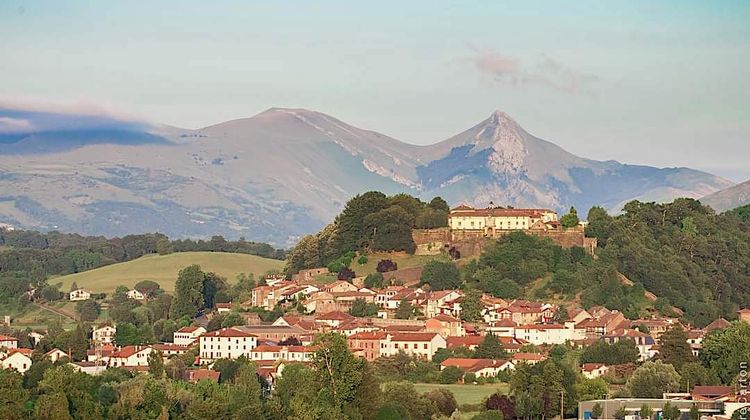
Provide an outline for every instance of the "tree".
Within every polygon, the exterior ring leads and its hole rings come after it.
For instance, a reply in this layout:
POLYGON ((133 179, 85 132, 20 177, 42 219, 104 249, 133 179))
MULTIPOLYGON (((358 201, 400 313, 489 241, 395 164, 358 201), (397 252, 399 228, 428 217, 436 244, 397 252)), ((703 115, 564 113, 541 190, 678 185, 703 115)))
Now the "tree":
POLYGON ((662 408, 662 418, 665 420, 679 420, 681 416, 681 413, 678 407, 673 405, 669 401, 664 404, 662 408))
POLYGON ((680 370, 683 365, 687 363, 694 362, 696 359, 687 341, 688 340, 687 333, 679 326, 675 326, 664 332, 660 337, 660 344, 659 359, 665 362, 673 365, 676 370, 680 370))
POLYGON ((383 385, 383 400, 392 403, 398 404, 406 410, 409 416, 405 418, 418 419, 429 419, 438 414, 438 408, 435 402, 416 391, 413 383, 409 382, 388 382, 383 385))
POLYGON ((516 417, 515 403, 509 396, 496 393, 490 396, 485 402, 485 409, 492 411, 498 411, 502 414, 502 418, 507 419, 512 419, 516 417))
POLYGON ((224 316, 221 322, 221 327, 224 328, 245 325, 245 321, 243 317, 237 312, 232 311, 224 316))
POLYGON ((613 415, 615 419, 620 420, 624 420, 627 414, 627 411, 626 411, 624 406, 620 406, 615 412, 613 415))
POLYGON ((458 404, 454 395, 451 391, 443 388, 438 388, 424 394, 426 398, 434 402, 437 407, 439 412, 448 417, 450 417, 458 408, 458 404))
POLYGON ((22 376, 16 371, 8 369, 0 369, 0 418, 7 419, 20 419, 27 418, 24 406, 29 397, 29 392, 23 388, 22 384, 23 380, 22 376))
POLYGON ((421 284, 429 284, 432 290, 458 289, 461 285, 461 280, 460 273, 457 266, 454 263, 436 260, 430 260, 424 267, 421 277, 421 284))
POLYGON ((204 275, 199 265, 193 265, 182 269, 179 273, 175 286, 175 293, 170 310, 170 317, 173 319, 178 319, 184 316, 194 317, 198 310, 202 308, 204 304, 204 296, 203 292, 204 284, 204 275))
POLYGON ((396 263, 389 259, 383 259, 378 262, 378 263, 376 267, 376 271, 379 273, 383 273, 392 271, 396 271, 398 268, 397 263, 396 263))
POLYGON ((403 298, 400 302, 398 307, 395 313, 395 319, 410 319, 414 313, 414 309, 410 301, 405 298, 403 298))
POLYGON ((643 404, 640 409, 639 415, 640 413, 641 418, 646 419, 651 419, 652 415, 653 415, 653 411, 649 405, 645 404, 643 404))
POLYGON ((90 299, 88 300, 80 301, 76 303, 76 311, 79 315, 81 321, 86 322, 91 322, 95 321, 98 317, 100 313, 100 305, 95 301, 90 299))
POLYGON ((499 412, 493 411, 484 411, 486 412, 481 412, 471 417, 471 420, 503 420, 504 418, 499 412))
POLYGON ((351 308, 349 312, 352 316, 359 317, 369 317, 377 315, 378 311, 378 305, 373 303, 367 303, 363 298, 357 298, 353 303, 351 308))
POLYGON ((262 390, 259 382, 255 365, 250 363, 242 363, 239 367, 235 376, 233 385, 230 389, 229 401, 230 409, 235 415, 236 418, 259 419, 264 417, 264 409, 261 401, 262 397, 262 390))
POLYGON ((170 241, 166 238, 162 238, 157 241, 156 248, 158 254, 161 255, 167 255, 173 253, 174 251, 173 247, 170 241))
POLYGON ((378 288, 382 288, 384 285, 384 278, 382 273, 378 272, 369 274, 365 278, 364 283, 364 287, 369 289, 378 288))
POLYGON ((143 280, 135 284, 134 289, 142 293, 145 297, 150 298, 154 296, 161 290, 160 286, 157 282, 150 280, 143 280))
POLYGON ((580 363, 600 363, 608 365, 615 365, 638 362, 639 356, 639 351, 632 340, 631 339, 621 340, 614 344, 610 344, 605 341, 600 340, 584 348, 580 357, 580 363))
POLYGON ((610 388, 605 380, 601 378, 588 379, 584 378, 575 384, 575 388, 581 401, 605 399, 608 394, 610 388))
POLYGON ((475 358, 484 359, 504 359, 508 357, 507 352, 503 348, 498 338, 489 331, 484 337, 483 341, 475 348, 475 358))
POLYGON ((699 420, 701 416, 700 412, 696 404, 693 404, 689 412, 689 419, 692 420, 699 420))
POLYGON ((560 220, 563 227, 567 229, 576 227, 579 225, 580 221, 575 208, 571 207, 568 214, 562 216, 560 220))
POLYGON ((737 373, 738 367, 747 363, 748 355, 750 352, 750 324, 743 322, 735 322, 729 327, 724 329, 716 330, 707 335, 703 342, 703 348, 700 355, 701 360, 708 369, 720 379, 722 383, 727 384, 731 383, 737 373))
POLYGON ((689 392, 694 386, 709 385, 718 385, 719 381, 717 377, 699 362, 690 362, 682 365, 683 366, 678 370, 681 378, 681 389, 689 392))
POLYGON ((482 293, 475 289, 473 289, 466 292, 461 302, 461 319, 466 321, 473 322, 481 320, 483 315, 484 306, 481 301, 482 293))
POLYGON ((464 371, 459 368, 455 366, 449 366, 442 369, 438 379, 441 384, 454 384, 461 380, 464 375, 464 371))
POLYGON ((434 210, 440 211, 448 213, 450 212, 450 208, 448 204, 442 197, 438 196, 436 196, 429 202, 428 207, 434 210))
POLYGON ((649 361, 644 364, 634 371, 626 386, 631 394, 637 398, 661 398, 662 394, 666 392, 678 392, 680 385, 680 377, 672 365, 664 364, 660 359, 655 362, 649 361))
POLYGON ((353 401, 363 380, 363 373, 365 369, 365 361, 353 355, 348 349, 346 337, 337 333, 320 334, 313 343, 317 348, 313 356, 313 363, 317 380, 321 384, 320 396, 324 401, 337 409, 342 409, 353 401))
POLYGON ((354 271, 348 267, 344 266, 339 270, 337 278, 340 280, 351 282, 356 276, 356 275, 355 271, 354 271))
POLYGON ((164 375, 165 370, 163 357, 161 352, 156 350, 150 352, 148 359, 148 369, 149 373, 157 379, 161 379, 164 375))
POLYGON ((603 408, 601 404, 597 402, 598 403, 595 403, 592 409, 592 418, 597 419, 601 418, 603 414, 603 408))

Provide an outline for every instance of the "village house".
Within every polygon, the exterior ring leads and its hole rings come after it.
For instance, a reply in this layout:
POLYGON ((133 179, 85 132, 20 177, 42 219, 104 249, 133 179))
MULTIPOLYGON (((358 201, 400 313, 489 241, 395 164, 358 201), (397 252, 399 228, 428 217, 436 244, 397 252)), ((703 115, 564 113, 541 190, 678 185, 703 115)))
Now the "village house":
POLYGON ((72 367, 74 371, 82 372, 94 376, 99 375, 107 369, 106 365, 94 362, 84 361, 78 362, 69 362, 68 366, 72 367))
POLYGON ((515 337, 517 324, 510 319, 501 319, 497 321, 489 323, 486 327, 486 331, 500 337, 515 337))
POLYGON ((305 309, 308 313, 325 313, 338 310, 338 306, 334 297, 332 294, 324 291, 319 291, 310 295, 310 297, 303 302, 305 309))
POLYGON ((435 333, 389 333, 383 343, 384 355, 390 356, 398 354, 400 352, 426 360, 431 360, 436 351, 441 348, 446 348, 447 344, 445 339, 439 334, 435 333))
POLYGON ((394 285, 392 286, 388 286, 384 288, 376 290, 375 303, 381 308, 385 308, 388 301, 406 287, 404 286, 398 286, 394 285))
POLYGON ((602 339, 610 344, 613 344, 622 340, 629 339, 633 341, 638 349, 639 353, 639 360, 644 361, 653 357, 654 355, 652 348, 655 344, 655 340, 648 334, 632 329, 617 329, 603 336, 602 339))
POLYGON ((231 312, 232 308, 232 304, 230 303, 216 303, 215 306, 217 313, 221 314, 225 314, 231 312))
POLYGON ((205 333, 198 338, 199 342, 199 352, 200 364, 207 364, 219 359, 235 359, 243 355, 250 359, 252 349, 257 346, 258 336, 247 332, 236 327, 231 328, 223 328, 219 330, 205 333))
POLYGON ((344 335, 349 336, 353 335, 360 332, 366 332, 373 331, 381 329, 376 326, 370 321, 365 319, 359 318, 355 318, 348 321, 344 322, 337 327, 332 330, 338 332, 344 335))
POLYGON ((372 361, 382 356, 383 354, 383 342, 387 337, 387 333, 384 331, 374 331, 370 332, 360 332, 352 335, 347 338, 347 343, 350 350, 359 357, 363 357, 368 361, 372 361))
POLYGON ((317 268, 301 270, 296 274, 292 276, 292 280, 297 283, 301 284, 314 282, 317 277, 323 275, 329 274, 330 272, 327 268, 323 267, 321 268, 317 268))
POLYGON ((78 289, 71 291, 69 294, 69 299, 71 302, 76 301, 82 301, 87 300, 91 298, 91 292, 83 289, 78 289))
POLYGON ((183 380, 192 383, 197 383, 202 380, 208 380, 214 382, 218 382, 220 378, 220 372, 212 370, 206 369, 191 369, 185 371, 183 375, 183 380))
POLYGON ((311 361, 315 351, 314 348, 302 346, 294 346, 260 345, 253 349, 249 358, 250 360, 257 361, 277 361, 282 360, 290 362, 307 362, 311 361))
POLYGON ((192 344, 202 335, 206 333, 206 329, 204 327, 196 326, 186 326, 188 327, 183 327, 173 333, 173 343, 177 345, 188 346, 192 344))
POLYGON ((593 316, 587 311, 583 309, 579 308, 567 308, 568 321, 574 322, 576 325, 584 321, 584 320, 593 318, 593 316))
POLYGON ((153 350, 162 353, 163 357, 167 358, 174 355, 181 355, 186 353, 189 347, 170 343, 156 343, 151 345, 153 350))
POLYGON ((4 335, 0 335, 0 349, 14 349, 18 348, 18 339, 14 337, 4 335))
POLYGON ((621 328, 622 323, 627 323, 626 319, 622 313, 618 311, 607 311, 605 308, 605 312, 597 311, 598 315, 594 315, 594 317, 585 320, 576 325, 576 329, 585 330, 586 337, 593 338, 598 338, 610 333, 616 329, 621 328))
POLYGON ((256 337, 258 342, 272 341, 277 343, 292 338, 299 338, 303 335, 310 332, 297 325, 287 326, 282 325, 260 324, 262 325, 234 327, 236 329, 256 337))
POLYGON ((93 330, 92 334, 92 338, 95 344, 113 344, 116 334, 116 327, 108 325, 105 325, 100 327, 93 330))
POLYGON ((148 358, 153 349, 149 346, 137 346, 131 345, 122 347, 119 351, 115 351, 110 357, 108 363, 110 367, 148 367, 148 358))
POLYGON ((466 335, 461 320, 450 316, 449 315, 439 314, 425 321, 425 328, 427 332, 432 332, 441 334, 443 337, 456 336, 461 336, 466 335))
POLYGON ((600 363, 584 363, 581 368, 582 375, 588 379, 594 379, 602 376, 606 374, 610 369, 605 365, 600 363))
POLYGON ((707 334, 715 330, 723 329, 727 328, 732 325, 731 324, 730 322, 723 318, 719 318, 719 319, 713 321, 704 328, 707 334))
POLYGON ((467 373, 473 373, 479 378, 495 377, 502 371, 515 369, 513 363, 507 360, 479 359, 457 358, 449 358, 441 362, 441 370, 450 366, 457 367, 467 373))
POLYGON ((334 311, 326 313, 315 316, 315 323, 321 326, 326 326, 331 328, 335 328, 339 326, 343 323, 351 320, 355 317, 346 312, 338 311, 334 311))
POLYGON ((577 337, 572 324, 568 327, 558 324, 536 324, 534 325, 526 325, 515 327, 515 337, 526 341, 534 345, 553 344, 563 344, 568 341, 572 341, 584 337, 577 337))
POLYGON ((10 350, 6 356, 0 361, 0 365, 5 369, 13 369, 22 374, 29 370, 32 364, 31 356, 33 350, 25 348, 15 348, 10 350))
POLYGON ((556 309, 553 305, 534 302, 517 300, 512 302, 507 306, 503 308, 489 310, 485 316, 485 322, 490 323, 505 319, 509 319, 518 325, 526 325, 538 323, 546 323, 551 322, 556 309))
POLYGON ((353 284, 343 280, 339 280, 328 284, 326 284, 320 287, 320 290, 326 292, 331 293, 354 292, 358 291, 358 287, 353 284))
POLYGON ((58 348, 54 348, 46 353, 45 354, 44 356, 48 358, 50 361, 54 363, 58 361, 63 358, 70 358, 70 356, 66 353, 58 348))
POLYGON ((750 309, 741 309, 737 311, 739 321, 740 320, 741 321, 750 323, 750 309))
POLYGON ((86 353, 88 362, 96 362, 104 365, 108 365, 109 360, 113 354, 117 351, 116 347, 110 344, 94 344, 96 345, 92 348, 87 349, 86 353))
POLYGON ((456 290, 445 290, 441 291, 436 291, 427 293, 426 304, 424 315, 429 318, 432 318, 440 314, 451 312, 453 308, 450 308, 446 303, 457 300, 464 295, 461 292, 456 290), (447 312, 443 310, 447 308, 447 312))
POLYGON ((515 352, 517 353, 513 353, 512 358, 513 363, 516 365, 520 363, 525 363, 530 365, 534 365, 546 359, 547 358, 543 355, 535 353, 515 352))
POLYGON ((128 298, 140 301, 145 299, 145 295, 141 292, 135 289, 131 289, 133 290, 129 290, 126 294, 128 298))

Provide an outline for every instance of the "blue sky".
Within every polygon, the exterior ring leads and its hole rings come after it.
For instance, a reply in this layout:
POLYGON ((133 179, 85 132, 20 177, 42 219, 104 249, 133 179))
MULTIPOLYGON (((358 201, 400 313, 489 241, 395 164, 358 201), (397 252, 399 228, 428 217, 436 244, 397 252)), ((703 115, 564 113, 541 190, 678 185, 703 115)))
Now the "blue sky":
POLYGON ((46 1, 3 0, 0 4, 0 101, 7 103, 61 103, 84 107, 98 106, 177 126, 196 128, 234 118, 247 117, 273 106, 302 107, 326 112, 359 127, 372 129, 411 143, 425 144, 442 140, 473 125, 498 108, 508 113, 530 132, 584 157, 663 166, 688 166, 706 170, 740 181, 750 176, 750 1, 623 1, 619 2, 389 1, 367 2, 337 1, 164 1, 160 2, 46 1))

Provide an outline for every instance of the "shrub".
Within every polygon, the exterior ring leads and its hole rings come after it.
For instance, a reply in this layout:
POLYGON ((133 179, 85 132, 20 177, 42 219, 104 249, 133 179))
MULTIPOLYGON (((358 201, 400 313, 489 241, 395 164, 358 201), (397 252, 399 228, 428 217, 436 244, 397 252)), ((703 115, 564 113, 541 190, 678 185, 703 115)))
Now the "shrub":
POLYGON ((389 259, 383 259, 378 262, 376 269, 377 272, 382 273, 393 271, 396 271, 398 268, 396 263, 389 259))

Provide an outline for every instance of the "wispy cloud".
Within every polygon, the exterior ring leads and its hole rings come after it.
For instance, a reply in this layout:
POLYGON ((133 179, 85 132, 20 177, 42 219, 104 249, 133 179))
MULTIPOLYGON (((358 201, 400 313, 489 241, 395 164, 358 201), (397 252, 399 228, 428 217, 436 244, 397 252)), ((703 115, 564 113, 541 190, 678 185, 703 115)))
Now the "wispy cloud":
POLYGON ((594 75, 575 70, 545 55, 540 56, 533 60, 524 61, 520 58, 490 50, 477 51, 473 59, 474 65, 482 75, 490 78, 495 83, 519 87, 531 86, 535 85, 550 88, 571 94, 591 94, 599 77, 594 75))
POLYGON ((0 116, 0 134, 13 134, 21 132, 27 132, 32 130, 33 126, 31 122, 27 119, 7 117, 0 116))

